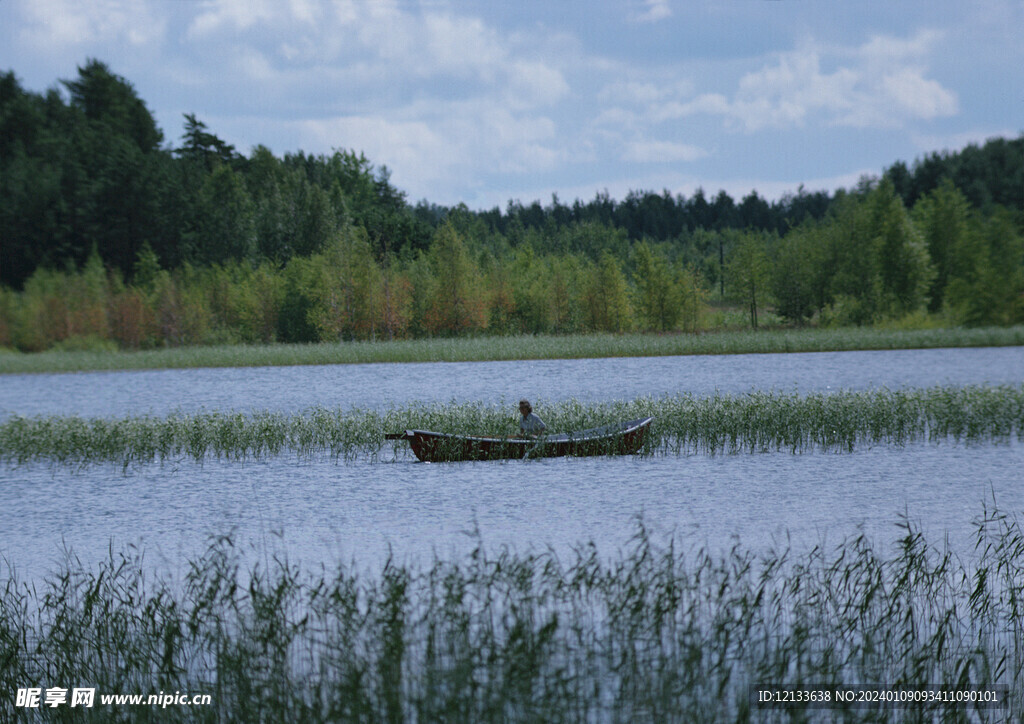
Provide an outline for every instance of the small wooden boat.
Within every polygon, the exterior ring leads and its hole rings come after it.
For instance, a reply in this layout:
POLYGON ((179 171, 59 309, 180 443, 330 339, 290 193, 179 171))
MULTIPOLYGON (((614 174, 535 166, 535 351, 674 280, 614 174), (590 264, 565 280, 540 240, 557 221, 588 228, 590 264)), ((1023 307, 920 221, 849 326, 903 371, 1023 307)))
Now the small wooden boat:
POLYGON ((504 438, 469 436, 419 430, 407 430, 402 433, 387 434, 385 439, 406 439, 418 460, 426 462, 443 462, 475 460, 519 459, 549 457, 635 454, 641 450, 653 419, 649 417, 581 431, 543 436, 534 439, 510 437, 504 438))

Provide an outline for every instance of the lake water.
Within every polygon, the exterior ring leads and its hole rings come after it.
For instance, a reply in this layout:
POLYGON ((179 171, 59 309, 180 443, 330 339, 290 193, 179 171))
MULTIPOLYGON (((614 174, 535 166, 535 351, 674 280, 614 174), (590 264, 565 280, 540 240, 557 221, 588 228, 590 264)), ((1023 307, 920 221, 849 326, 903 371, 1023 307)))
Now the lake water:
MULTIPOLYGON (((312 567, 342 559, 373 570, 390 553, 404 560, 469 551, 479 536, 485 545, 565 551, 588 540, 610 555, 627 543, 641 517, 656 536, 674 535, 691 546, 764 548, 788 544, 798 548, 835 543, 861 530, 882 544, 895 540, 901 514, 918 523, 936 545, 946 536, 957 550, 971 551, 971 523, 992 500, 1005 512, 1024 511, 1024 443, 1000 445, 917 444, 903 448, 879 444, 849 453, 777 453, 537 460, 490 463, 419 464, 408 455, 389 462, 299 460, 290 454, 266 461, 153 464, 127 470, 105 464, 76 469, 37 465, 0 469, 0 558, 16 566, 21 579, 40 580, 60 562, 65 546, 87 564, 130 543, 143 546, 150 564, 173 573, 206 547, 209 536, 230 532, 257 556, 279 551, 312 567)), ((378 365, 0 376, 0 414, 71 414, 94 415, 163 414, 172 410, 300 410, 313 406, 372 407, 447 400, 509 401, 510 420, 520 395, 549 402, 571 397, 591 402, 688 391, 697 394, 773 389, 805 392, 841 389, 1024 382, 1024 348, 487 363, 378 365)))
POLYGON ((229 368, 0 376, 0 418, 10 415, 69 414, 104 417, 137 414, 163 415, 178 410, 298 411, 312 407, 374 408, 416 401, 427 402, 471 401, 508 402, 513 415, 519 397, 527 396, 536 404, 571 398, 591 402, 688 392, 699 395, 770 390, 810 392, 844 389, 924 387, 946 385, 1019 383, 1024 380, 1024 347, 816 353, 486 362, 341 365, 249 368, 229 368))

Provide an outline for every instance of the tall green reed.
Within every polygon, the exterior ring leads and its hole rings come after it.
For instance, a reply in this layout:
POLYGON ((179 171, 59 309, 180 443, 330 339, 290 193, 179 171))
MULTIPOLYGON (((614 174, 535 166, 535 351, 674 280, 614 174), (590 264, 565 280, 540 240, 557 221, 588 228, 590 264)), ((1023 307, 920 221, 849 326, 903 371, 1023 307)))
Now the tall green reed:
MULTIPOLYGON (((96 711, 114 721, 253 721, 648 722, 814 720, 811 712, 760 711, 749 695, 757 687, 836 688, 867 684, 907 690, 941 686, 951 690, 1009 688, 1007 708, 972 712, 969 721, 1017 721, 1024 713, 1024 636, 1019 609, 1024 585, 1024 533, 1015 519, 988 509, 976 520, 977 550, 965 559, 929 544, 914 523, 904 520, 894 546, 878 546, 858 535, 830 549, 712 552, 675 538, 658 544, 639 521, 633 541, 615 557, 604 558, 592 544, 580 545, 570 554, 491 551, 480 542, 467 556, 418 564, 389 560, 373 574, 344 566, 304 571, 279 555, 251 564, 230 536, 217 537, 177 583, 149 573, 138 550, 117 551, 93 568, 71 558, 40 587, 19 584, 12 575, 0 596, 1 686, 94 686, 102 692, 185 691, 212 695, 212 707, 96 711)), ((969 720, 948 708, 822 711, 819 719, 848 721, 969 720)), ((39 718, 61 721, 61 711, 42 711, 39 718)))
POLYGON ((903 331, 867 328, 809 329, 662 335, 648 334, 524 335, 509 337, 443 338, 389 341, 310 344, 239 345, 172 348, 131 352, 53 351, 25 354, 0 350, 0 374, 94 370, 342 364, 398 362, 474 361, 682 355, 811 352, 851 350, 997 346, 1024 345, 1024 325, 1011 327, 910 330, 903 331))
MULTIPOLYGON (((644 452, 651 454, 670 454, 816 450, 851 451, 861 445, 884 444, 902 445, 919 441, 1002 442, 1024 437, 1024 386, 1003 385, 801 394, 775 392, 699 397, 686 394, 603 403, 582 403, 574 399, 538 406, 551 431, 574 431, 647 416, 656 418, 644 452)), ((73 416, 11 417, 0 423, 0 461, 16 464, 45 461, 67 464, 111 462, 126 465, 182 459, 248 459, 290 454, 306 457, 324 454, 341 459, 393 459, 404 452, 405 442, 385 442, 384 433, 415 429, 501 437, 516 433, 515 418, 505 406, 455 402, 448 404, 415 404, 376 410, 314 408, 301 413, 257 412, 249 414, 216 412, 178 413, 165 417, 83 418, 73 416)))

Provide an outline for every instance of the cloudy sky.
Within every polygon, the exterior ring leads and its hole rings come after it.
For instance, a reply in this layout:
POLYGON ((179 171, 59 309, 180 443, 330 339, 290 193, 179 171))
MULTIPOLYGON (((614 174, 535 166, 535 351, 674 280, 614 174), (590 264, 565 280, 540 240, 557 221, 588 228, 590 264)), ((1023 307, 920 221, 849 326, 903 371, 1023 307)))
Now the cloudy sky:
POLYGON ((0 69, 14 71, 25 86, 38 92, 74 75, 87 58, 98 58, 132 83, 153 112, 169 143, 180 141, 183 113, 195 113, 215 133, 246 153, 261 143, 280 155, 293 150, 327 154, 336 148, 362 150, 375 165, 386 165, 409 199, 486 208, 510 201, 591 199, 601 189, 620 199, 631 189, 667 190, 689 196, 697 187, 742 197, 753 189, 772 199, 803 184, 810 190, 846 187, 894 162, 1024 131, 1024 0, 961 0, 834 2, 827 0, 727 0, 711 3, 676 0, 450 0, 0 0, 0 69))

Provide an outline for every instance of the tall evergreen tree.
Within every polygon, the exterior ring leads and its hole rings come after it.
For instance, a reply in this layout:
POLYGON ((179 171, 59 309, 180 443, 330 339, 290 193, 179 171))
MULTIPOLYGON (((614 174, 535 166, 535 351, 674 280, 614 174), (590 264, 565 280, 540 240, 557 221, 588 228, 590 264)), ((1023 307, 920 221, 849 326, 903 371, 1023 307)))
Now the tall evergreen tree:
POLYGON ((238 175, 226 164, 215 169, 200 189, 193 229, 189 237, 195 258, 203 263, 220 263, 230 260, 254 261, 256 247, 254 210, 250 197, 238 175))
POLYGON ((218 166, 222 164, 234 165, 241 159, 232 146, 208 131, 206 124, 201 121, 193 114, 184 114, 185 122, 182 146, 175 151, 179 157, 202 168, 207 172, 211 172, 218 166))
POLYGON ((125 273, 129 272, 143 240, 163 236, 159 224, 162 219, 161 207, 166 201, 160 164, 150 159, 162 153, 159 147, 164 137, 152 115, 131 84, 98 60, 90 60, 79 69, 77 79, 62 81, 70 94, 71 124, 68 129, 73 139, 74 153, 64 163, 62 183, 69 209, 70 242, 76 262, 83 262, 83 251, 95 245, 104 261, 125 273))
POLYGON ((131 84, 122 77, 112 73, 107 65, 95 59, 89 59, 84 66, 78 67, 78 79, 61 81, 70 93, 72 107, 80 109, 88 121, 106 126, 106 135, 123 136, 131 140, 142 153, 157 151, 164 137, 152 115, 131 84))

